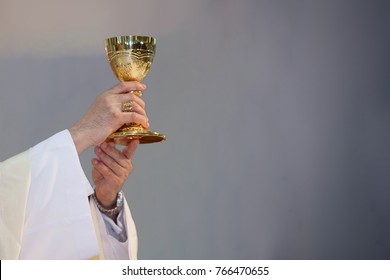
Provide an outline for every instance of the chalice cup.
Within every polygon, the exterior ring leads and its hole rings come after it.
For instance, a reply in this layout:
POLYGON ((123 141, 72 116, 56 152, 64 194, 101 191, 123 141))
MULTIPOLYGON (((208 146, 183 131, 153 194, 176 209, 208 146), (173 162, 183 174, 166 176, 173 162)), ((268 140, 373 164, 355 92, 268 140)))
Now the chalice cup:
MULTIPOLYGON (((107 58, 116 77, 121 81, 136 81, 141 82, 148 72, 152 64, 156 49, 156 39, 148 36, 117 36, 105 40, 105 50, 107 58)), ((141 144, 153 143, 163 141, 166 137, 162 134, 151 131, 147 131, 139 124, 133 123, 129 123, 124 125, 108 137, 107 141, 112 141, 119 145, 127 145, 131 140, 138 139, 141 144)), ((122 111, 131 111, 132 107, 131 103, 124 103, 122 107, 122 111)), ((142 91, 131 91, 138 96, 142 95, 142 91)))

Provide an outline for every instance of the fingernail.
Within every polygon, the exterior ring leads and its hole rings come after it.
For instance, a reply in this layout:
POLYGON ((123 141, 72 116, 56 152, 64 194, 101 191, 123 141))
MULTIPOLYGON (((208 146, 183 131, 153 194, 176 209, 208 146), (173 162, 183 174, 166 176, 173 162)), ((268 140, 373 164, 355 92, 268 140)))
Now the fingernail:
POLYGON ((141 84, 141 87, 144 89, 146 89, 146 85, 145 84, 141 84))
POLYGON ((93 165, 97 165, 98 164, 98 160, 97 159, 93 159, 92 161, 93 165))
POLYGON ((97 153, 101 153, 102 151, 100 147, 96 147, 96 151, 97 153))
POLYGON ((107 143, 105 142, 101 144, 101 147, 104 149, 108 148, 107 147, 107 143))

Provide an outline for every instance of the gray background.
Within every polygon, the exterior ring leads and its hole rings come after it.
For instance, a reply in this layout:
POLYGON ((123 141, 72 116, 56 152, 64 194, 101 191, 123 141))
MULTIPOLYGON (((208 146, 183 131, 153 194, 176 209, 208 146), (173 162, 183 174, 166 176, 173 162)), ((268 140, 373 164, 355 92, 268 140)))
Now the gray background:
MULTIPOLYGON (((135 170, 124 187, 138 227, 141 259, 390 259, 390 78, 390 1, 249 1, 218 0, 188 1, 22 1, 0 0, 0 161, 5 159, 72 125, 86 110, 98 94, 117 83, 105 59, 103 45, 104 38, 122 34, 154 35, 159 42, 154 65, 145 81, 149 90, 144 94, 152 129, 168 135, 165 143, 140 146, 134 159, 135 170)), ((90 149, 82 157, 83 167, 90 178, 92 153, 90 149)))

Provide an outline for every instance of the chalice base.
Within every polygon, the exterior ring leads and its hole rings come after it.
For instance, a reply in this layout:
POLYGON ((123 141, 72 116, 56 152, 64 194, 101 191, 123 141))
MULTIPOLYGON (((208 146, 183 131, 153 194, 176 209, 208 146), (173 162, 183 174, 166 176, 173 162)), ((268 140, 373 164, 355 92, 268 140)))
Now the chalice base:
POLYGON ((148 131, 117 131, 112 134, 108 137, 107 141, 112 141, 116 144, 125 146, 129 144, 131 140, 139 140, 141 145, 142 144, 147 144, 164 141, 166 139, 165 135, 156 132, 148 131))

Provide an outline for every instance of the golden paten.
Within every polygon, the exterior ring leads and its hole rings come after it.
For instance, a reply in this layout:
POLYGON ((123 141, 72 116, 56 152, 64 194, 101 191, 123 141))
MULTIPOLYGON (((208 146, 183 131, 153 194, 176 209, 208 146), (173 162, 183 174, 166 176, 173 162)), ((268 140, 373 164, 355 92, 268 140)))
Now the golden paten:
MULTIPOLYGON (((148 72, 152 64, 156 49, 156 39, 148 36, 117 36, 105 40, 105 49, 107 58, 114 73, 119 81, 136 81, 141 82, 148 72)), ((142 144, 158 142, 165 140, 167 138, 162 134, 151 131, 146 131, 140 124, 130 123, 125 125, 109 136, 108 140, 113 141, 117 144, 122 145, 127 145, 132 139, 139 139, 140 143, 142 144)), ((133 91, 134 94, 141 96, 143 92, 137 91, 133 91)))

